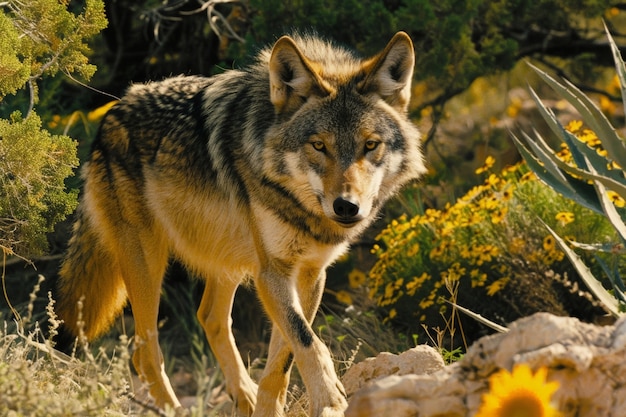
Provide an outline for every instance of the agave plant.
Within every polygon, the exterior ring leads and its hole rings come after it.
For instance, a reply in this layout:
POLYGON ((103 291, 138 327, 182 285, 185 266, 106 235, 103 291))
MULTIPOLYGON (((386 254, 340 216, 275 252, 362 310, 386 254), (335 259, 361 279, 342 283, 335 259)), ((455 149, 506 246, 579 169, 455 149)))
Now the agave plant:
MULTIPOLYGON (((578 139, 564 128, 551 110, 544 105, 534 90, 530 89, 532 97, 544 119, 554 134, 564 142, 570 150, 574 164, 569 164, 560 159, 554 150, 535 129, 533 138, 522 131, 522 140, 512 134, 515 143, 520 153, 537 176, 556 191, 586 207, 605 216, 611 223, 617 232, 619 242, 612 244, 584 244, 576 242, 567 242, 546 226, 590 290, 606 307, 615 316, 622 316, 626 302, 626 289, 616 263, 615 267, 610 267, 601 257, 595 256, 613 286, 612 291, 607 291, 571 247, 600 252, 609 252, 617 256, 626 254, 626 212, 616 208, 609 196, 609 192, 615 193, 626 200, 626 143, 595 103, 579 89, 567 80, 558 81, 540 69, 531 65, 540 77, 564 99, 578 111, 583 121, 598 137, 605 152, 601 154, 578 139)), ((614 40, 605 27, 613 55, 621 88, 621 93, 626 115, 626 67, 614 40)))

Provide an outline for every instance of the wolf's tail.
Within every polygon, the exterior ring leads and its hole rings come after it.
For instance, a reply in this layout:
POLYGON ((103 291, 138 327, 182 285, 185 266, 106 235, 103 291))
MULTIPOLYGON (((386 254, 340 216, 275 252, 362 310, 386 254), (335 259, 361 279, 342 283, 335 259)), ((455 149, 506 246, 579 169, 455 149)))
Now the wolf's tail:
POLYGON ((75 337, 82 333, 89 339, 95 338, 108 330, 116 316, 121 312, 126 302, 127 294, 118 263, 111 251, 107 247, 91 223, 89 216, 79 207, 73 230, 73 235, 69 242, 69 247, 61 268, 59 276, 56 312, 63 321, 66 329, 75 337))

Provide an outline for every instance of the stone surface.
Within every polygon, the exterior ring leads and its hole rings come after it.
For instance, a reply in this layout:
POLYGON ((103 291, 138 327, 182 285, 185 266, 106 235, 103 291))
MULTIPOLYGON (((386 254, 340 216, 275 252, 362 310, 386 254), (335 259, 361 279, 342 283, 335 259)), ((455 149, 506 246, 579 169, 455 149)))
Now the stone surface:
MULTIPOLYGON (((544 313, 538 313, 509 325, 509 332, 481 338, 469 348, 462 360, 433 373, 394 375, 382 378, 378 374, 375 381, 351 396, 346 417, 380 416, 394 409, 394 416, 414 416, 425 417, 444 416, 451 417, 472 416, 479 407, 482 395, 488 391, 488 377, 502 368, 510 370, 515 364, 526 363, 534 370, 541 366, 548 367, 548 380, 559 380, 560 386, 553 399, 565 417, 617 417, 626 416, 626 319, 621 319, 615 325, 603 327, 585 323, 570 317, 559 317, 544 313)), ((362 375, 367 375, 367 371, 361 370, 362 375)))
POLYGON ((342 379, 347 395, 351 395, 362 388, 381 378, 393 375, 400 376, 410 374, 430 374, 444 368, 444 363, 440 354, 432 347, 425 345, 421 345, 397 355, 387 352, 383 352, 374 358, 369 358, 350 367, 342 379))

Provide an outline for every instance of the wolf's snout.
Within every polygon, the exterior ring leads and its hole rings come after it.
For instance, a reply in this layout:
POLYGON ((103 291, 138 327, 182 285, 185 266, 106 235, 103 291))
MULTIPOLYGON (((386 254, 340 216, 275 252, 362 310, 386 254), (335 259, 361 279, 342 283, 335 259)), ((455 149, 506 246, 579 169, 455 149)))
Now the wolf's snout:
POLYGON ((353 221, 358 214, 359 210, 359 206, 356 204, 348 200, 341 197, 339 197, 334 200, 333 205, 333 209, 336 215, 340 217, 343 221, 353 221))

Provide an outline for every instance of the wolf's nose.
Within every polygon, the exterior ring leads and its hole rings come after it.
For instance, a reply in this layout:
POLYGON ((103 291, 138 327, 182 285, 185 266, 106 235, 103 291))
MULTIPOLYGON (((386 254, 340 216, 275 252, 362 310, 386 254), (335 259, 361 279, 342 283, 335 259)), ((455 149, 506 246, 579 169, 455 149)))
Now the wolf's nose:
POLYGON ((350 201, 345 199, 341 197, 339 197, 334 200, 333 205, 334 212, 339 216, 345 218, 350 218, 354 217, 358 214, 359 210, 359 206, 350 201))

